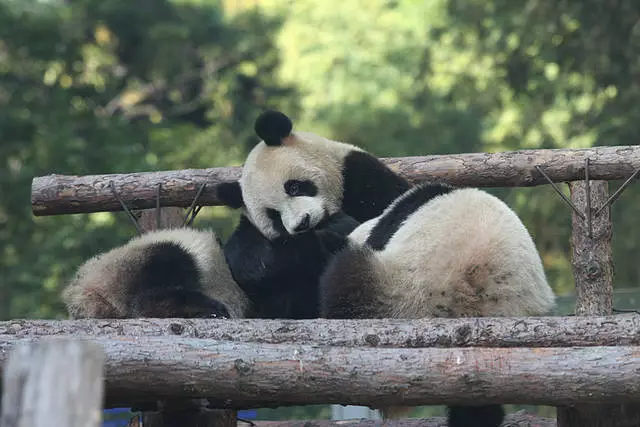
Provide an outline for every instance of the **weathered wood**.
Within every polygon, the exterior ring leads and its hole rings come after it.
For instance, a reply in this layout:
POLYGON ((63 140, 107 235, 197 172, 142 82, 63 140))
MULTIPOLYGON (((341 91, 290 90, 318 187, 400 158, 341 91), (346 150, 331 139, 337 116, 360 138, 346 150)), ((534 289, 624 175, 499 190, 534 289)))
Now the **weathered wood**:
MULTIPOLYGON (((548 183, 534 166, 540 166, 554 182, 564 182, 583 179, 584 161, 588 156, 591 160, 590 172, 593 179, 609 180, 626 179, 640 166, 640 146, 618 146, 583 149, 563 149, 525 150, 497 153, 474 153, 451 155, 439 155, 381 159, 391 168, 414 182, 425 180, 437 180, 461 186, 496 187, 523 186, 534 186, 548 183)), ((202 183, 208 183, 199 201, 203 206, 220 204, 215 189, 216 184, 238 180, 241 171, 239 167, 221 167, 217 168, 84 176, 49 175, 34 178, 32 184, 32 211, 36 216, 121 210, 120 205, 111 192, 108 182, 113 181, 116 189, 126 203, 135 209, 154 208, 157 185, 162 184, 161 202, 163 206, 188 207, 202 183)))
POLYGON ((94 343, 77 341, 66 339, 45 339, 38 342, 24 343, 14 348, 4 364, 1 427, 49 427, 54 426, 77 427, 96 427, 100 426, 103 391, 103 375, 104 353, 100 347, 94 343))
POLYGON ((576 291, 576 304, 575 313, 579 316, 583 315, 588 316, 608 315, 612 314, 613 295, 612 225, 610 215, 610 208, 603 209, 596 217, 595 212, 605 203, 609 195, 607 181, 590 181, 591 188, 589 206, 592 215, 587 215, 587 195, 585 182, 575 182, 569 184, 572 201, 576 207, 584 212, 587 217, 585 221, 572 211, 572 230, 571 241, 572 255, 571 259, 576 291), (590 216, 591 230, 589 230, 589 216, 590 216))
POLYGON ((160 226, 157 228, 156 221, 156 209, 151 209, 145 210, 141 212, 138 222, 142 230, 146 232, 155 230, 159 228, 162 229, 179 227, 182 226, 186 212, 183 208, 177 207, 164 207, 160 209, 160 226))
MULTIPOLYGON (((612 226, 609 208, 602 209, 598 215, 594 215, 609 197, 607 181, 590 181, 588 187, 586 181, 569 183, 571 198, 573 205, 585 214, 585 219, 581 218, 576 212, 572 212, 572 234, 571 238, 572 254, 572 264, 577 297, 575 311, 578 316, 596 316, 612 314, 613 292, 613 262, 611 242, 612 236, 612 226)), ((640 425, 640 405, 634 405, 594 405, 578 404, 572 407, 562 407, 557 410, 558 427, 631 427, 640 425)))
MULTIPOLYGON (((434 417, 432 418, 421 418, 383 421, 358 419, 354 420, 342 420, 338 421, 326 420, 306 420, 284 421, 254 421, 255 427, 341 427, 341 426, 354 427, 447 427, 446 417, 434 417)), ((502 427, 556 427, 556 421, 553 419, 535 416, 522 411, 506 415, 502 427)))
POLYGON ((301 320, 241 319, 126 319, 32 320, 13 320, 0 322, 0 335, 12 335, 18 337, 35 337, 55 335, 94 336, 179 336, 237 342, 275 344, 297 344, 325 346, 403 347, 408 348, 431 347, 543 347, 640 345, 640 314, 632 313, 608 316, 596 316, 588 318, 571 316, 515 318, 405 319, 363 319, 355 320, 323 319, 301 320))
MULTIPOLYGON (((624 403, 640 399, 640 346, 553 348, 430 348, 416 349, 360 348, 275 344, 246 344, 180 337, 122 337, 91 337, 107 352, 106 383, 110 403, 122 406, 160 399, 206 397, 212 404, 211 408, 248 408, 289 405, 334 403, 373 406, 378 404, 415 406, 458 403, 462 404, 509 403, 552 404, 611 402, 624 403)), ((4 356, 18 341, 34 339, 1 335, 0 340, 0 362, 4 363, 4 356)))

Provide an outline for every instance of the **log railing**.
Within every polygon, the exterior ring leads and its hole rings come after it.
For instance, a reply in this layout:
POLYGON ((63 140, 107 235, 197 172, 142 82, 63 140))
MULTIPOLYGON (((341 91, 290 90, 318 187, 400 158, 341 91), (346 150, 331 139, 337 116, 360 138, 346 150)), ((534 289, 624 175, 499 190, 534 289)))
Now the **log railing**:
POLYGON ((50 336, 111 337, 167 337, 176 336, 227 343, 270 344, 348 347, 406 348, 501 347, 561 347, 640 346, 640 314, 628 313, 618 315, 585 317, 567 316, 507 318, 411 319, 373 319, 351 320, 325 319, 301 320, 242 319, 109 319, 49 320, 13 320, 0 322, 0 336, 6 343, 17 342, 25 338, 37 338, 50 336))
POLYGON ((368 405, 389 404, 429 405, 455 403, 513 403, 554 405, 579 403, 630 402, 640 400, 640 347, 638 343, 640 315, 630 314, 592 320, 587 318, 505 319, 486 319, 484 324, 464 323, 457 319, 439 320, 435 328, 423 319, 424 333, 410 320, 396 321, 389 325, 383 320, 372 321, 344 320, 270 321, 266 328, 262 328, 259 321, 154 319, 150 320, 98 320, 3 323, 0 327, 0 364, 17 343, 34 342, 45 336, 76 338, 100 344, 106 353, 106 394, 112 405, 135 403, 142 404, 171 397, 185 399, 207 397, 215 408, 243 408, 326 403, 368 405), (600 346, 602 336, 595 331, 605 325, 610 333, 620 332, 627 344, 600 346), (551 337, 544 331, 555 323, 563 330, 576 329, 565 336, 551 337), (519 346, 500 346, 514 339, 519 346), (563 339, 580 347, 563 346, 563 339), (394 329, 402 332, 388 340, 394 329), (330 341, 322 335, 332 330, 330 341), (199 336, 199 330, 214 331, 199 336))
MULTIPOLYGON (((640 166, 640 146, 618 146, 586 149, 526 150, 491 154, 487 153, 475 153, 451 155, 437 155, 381 159, 390 167, 413 182, 435 180, 459 186, 500 187, 526 187, 548 184, 545 174, 554 182, 570 182, 584 179, 584 169, 585 159, 589 158, 591 179, 606 180, 628 179, 640 166)), ((32 184, 32 209, 35 216, 122 210, 119 202, 113 197, 110 186, 111 181, 126 204, 136 209, 149 209, 155 206, 157 186, 162 185, 160 198, 162 206, 188 207, 202 184, 208 184, 198 199, 202 206, 219 205, 215 189, 216 184, 237 180, 241 172, 240 167, 219 167, 219 168, 81 176, 51 175, 34 178, 32 184)))

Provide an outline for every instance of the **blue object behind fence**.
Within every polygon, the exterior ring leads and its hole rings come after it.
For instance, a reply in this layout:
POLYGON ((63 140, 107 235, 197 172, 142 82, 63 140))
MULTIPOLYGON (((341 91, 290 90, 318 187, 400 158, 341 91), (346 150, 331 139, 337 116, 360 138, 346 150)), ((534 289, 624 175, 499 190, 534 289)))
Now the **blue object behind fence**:
MULTIPOLYGON (((129 408, 115 408, 113 409, 108 409, 104 410, 103 414, 105 418, 116 418, 103 421, 102 427, 126 427, 131 416, 129 408)), ((257 410, 244 410, 236 412, 238 417, 247 420, 256 419, 257 415, 257 410)))

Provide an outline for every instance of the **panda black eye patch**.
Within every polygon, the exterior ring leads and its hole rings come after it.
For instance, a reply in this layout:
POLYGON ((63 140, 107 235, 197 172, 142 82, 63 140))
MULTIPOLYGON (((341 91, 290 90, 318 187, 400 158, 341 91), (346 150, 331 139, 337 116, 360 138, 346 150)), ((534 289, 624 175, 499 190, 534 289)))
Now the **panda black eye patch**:
POLYGON ((284 183, 284 189, 287 195, 293 197, 304 196, 313 197, 317 195, 318 191, 317 186, 310 180, 289 180, 284 183))

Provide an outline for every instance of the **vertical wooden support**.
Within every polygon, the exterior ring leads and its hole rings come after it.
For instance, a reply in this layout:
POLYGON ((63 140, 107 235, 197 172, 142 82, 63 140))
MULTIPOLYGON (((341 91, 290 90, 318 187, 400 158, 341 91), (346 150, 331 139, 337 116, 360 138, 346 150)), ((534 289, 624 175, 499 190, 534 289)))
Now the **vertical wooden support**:
MULTIPOLYGON (((185 215, 184 209, 177 207, 164 207, 159 210, 160 220, 159 219, 160 229, 172 228, 181 226, 185 215)), ((156 210, 143 210, 138 221, 141 229, 145 232, 156 230, 156 210)))
MULTIPOLYGON (((575 314, 584 316, 595 315, 612 315, 613 297, 613 262, 611 242, 612 236, 612 227, 609 207, 602 209, 598 215, 594 215, 608 200, 608 181, 588 181, 570 182, 571 201, 580 212, 584 212, 584 218, 574 211, 572 215, 572 234, 571 239, 573 272, 576 289, 576 303, 575 314)), ((569 407, 557 407, 557 427, 640 427, 640 406, 620 405, 577 405, 569 407)))
POLYGON ((571 239, 573 275, 576 288, 576 300, 575 315, 612 315, 613 301, 613 279, 614 271, 611 241, 612 237, 612 225, 610 215, 610 207, 603 209, 598 216, 594 216, 595 211, 608 200, 608 181, 592 181, 588 184, 592 187, 588 198, 586 184, 583 180, 569 184, 571 199, 575 206, 585 214, 585 219, 580 218, 574 211, 572 215, 572 234, 571 239))
POLYGON ((102 347, 86 341, 56 338, 44 338, 37 342, 17 345, 9 356, 5 369, 3 384, 1 427, 49 427, 54 426, 77 427, 99 427, 101 420, 102 403, 104 390, 104 378, 103 373, 105 356, 102 347))
POLYGON ((194 400, 178 401, 165 401, 161 403, 161 409, 157 412, 149 412, 144 414, 142 418, 142 425, 145 427, 206 427, 237 426, 236 411, 216 410, 205 409, 201 406, 199 400, 195 399, 194 400))
MULTIPOLYGON (((189 400, 170 400, 158 402, 158 412, 142 412, 142 426, 147 427, 237 427, 237 412, 232 410, 208 410, 203 405, 203 400, 197 399, 189 400)), ((160 228, 181 227, 184 219, 184 212, 183 208, 165 207, 158 210, 152 209, 142 211, 140 218, 138 222, 143 232, 151 231, 156 229, 156 219, 159 212, 160 216, 160 228)))

